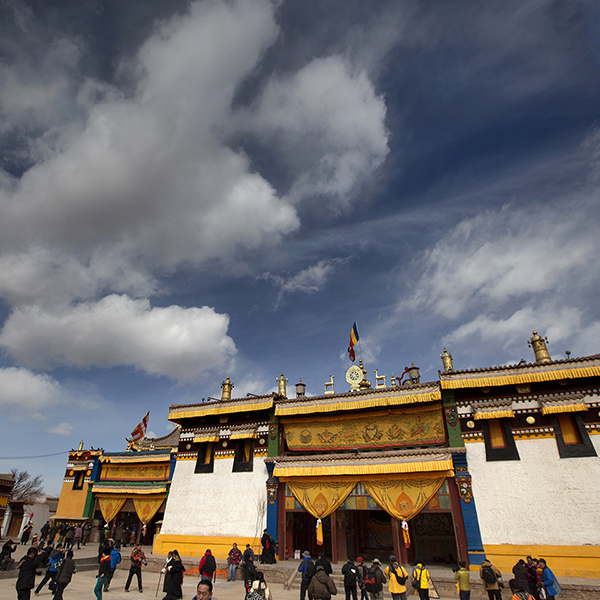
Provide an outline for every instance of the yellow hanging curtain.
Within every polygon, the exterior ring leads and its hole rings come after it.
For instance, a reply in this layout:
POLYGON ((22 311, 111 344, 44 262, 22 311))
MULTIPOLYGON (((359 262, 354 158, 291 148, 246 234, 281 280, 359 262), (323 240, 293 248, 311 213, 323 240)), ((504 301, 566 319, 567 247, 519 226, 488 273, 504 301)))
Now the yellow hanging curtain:
POLYGON ((109 496, 105 497, 98 497, 98 503, 104 519, 109 524, 117 515, 127 500, 127 497, 115 496, 109 496))
POLYGON ((315 480, 311 481, 294 482, 290 481, 286 484, 300 504, 313 516, 318 519, 322 519, 327 516, 333 513, 345 500, 357 483, 356 480, 343 482, 329 481, 320 481, 315 480))
POLYGON ((552 404, 543 406, 541 411, 543 415, 552 414, 572 412, 586 411, 588 408, 585 402, 580 403, 562 404, 552 404))
POLYGON ((447 477, 418 478, 407 478, 392 480, 367 480, 361 482, 367 492, 377 503, 383 509, 397 519, 407 521, 417 514, 437 492, 447 477))
POLYGON ((161 497, 145 498, 134 498, 133 501, 136 512, 140 520, 144 524, 148 524, 159 510, 167 496, 159 496, 161 497))

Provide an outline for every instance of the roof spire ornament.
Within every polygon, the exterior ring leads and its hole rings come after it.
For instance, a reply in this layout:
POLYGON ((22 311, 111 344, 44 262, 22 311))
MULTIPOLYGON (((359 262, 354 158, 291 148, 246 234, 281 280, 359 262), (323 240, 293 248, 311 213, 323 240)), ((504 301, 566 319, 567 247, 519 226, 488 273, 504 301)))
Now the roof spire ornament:
POLYGON ((536 363, 542 364, 551 362, 551 358, 547 349, 546 344, 549 343, 546 337, 542 338, 537 332, 538 331, 533 331, 533 336, 528 342, 528 346, 534 349, 535 359, 536 363))
POLYGON ((448 351, 444 348, 443 354, 440 355, 441 358, 443 363, 444 369, 444 373, 450 373, 454 371, 453 366, 452 357, 451 353, 446 352, 448 351))
POLYGON ((289 380, 284 377, 283 371, 280 377, 275 380, 278 382, 278 392, 281 397, 287 399, 286 382, 289 380))
POLYGON ((222 401, 231 400, 231 392, 234 386, 233 381, 232 383, 229 376, 227 376, 226 380, 221 384, 222 390, 222 395, 221 399, 222 401))

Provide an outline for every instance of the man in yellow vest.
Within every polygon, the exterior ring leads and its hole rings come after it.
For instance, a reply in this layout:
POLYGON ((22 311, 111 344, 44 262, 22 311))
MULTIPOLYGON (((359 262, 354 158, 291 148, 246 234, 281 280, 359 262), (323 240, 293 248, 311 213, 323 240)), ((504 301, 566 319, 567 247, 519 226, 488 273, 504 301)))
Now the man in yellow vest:
POLYGON ((406 586, 406 582, 408 575, 406 571, 397 561, 395 555, 389 555, 390 565, 384 569, 384 573, 388 580, 388 588, 393 600, 407 600, 406 586))

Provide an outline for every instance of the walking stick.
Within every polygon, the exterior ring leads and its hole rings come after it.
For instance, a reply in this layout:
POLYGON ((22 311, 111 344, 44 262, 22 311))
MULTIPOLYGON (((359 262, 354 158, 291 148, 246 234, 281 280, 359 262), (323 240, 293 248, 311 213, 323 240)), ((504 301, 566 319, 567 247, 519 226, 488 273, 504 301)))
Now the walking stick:
POLYGON ((162 569, 159 575, 159 578, 155 595, 155 597, 157 597, 160 586, 160 584, 162 577, 162 569))

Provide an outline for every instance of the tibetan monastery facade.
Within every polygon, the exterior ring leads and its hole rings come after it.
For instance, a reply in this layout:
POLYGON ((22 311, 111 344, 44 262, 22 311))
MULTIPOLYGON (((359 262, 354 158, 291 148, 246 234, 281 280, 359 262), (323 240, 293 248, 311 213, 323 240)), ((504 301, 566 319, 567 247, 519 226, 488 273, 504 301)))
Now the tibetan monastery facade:
POLYGON ((395 552, 406 562, 420 556, 450 561, 466 560, 475 565, 481 562, 483 551, 474 504, 471 497, 462 498, 455 480, 455 464, 466 465, 465 450, 457 420, 453 409, 450 413, 444 408, 439 382, 418 383, 418 375, 401 387, 380 383, 372 390, 363 370, 353 365, 348 380, 352 390, 335 394, 331 385, 324 395, 306 398, 299 383, 296 398, 288 399, 283 374, 279 381, 279 393, 266 396, 232 399, 229 379, 224 383, 222 400, 170 408, 169 419, 181 427, 178 456, 160 535, 155 539, 154 552, 164 554, 174 548, 186 555, 201 556, 208 547, 219 558, 225 558, 232 543, 257 545, 265 526, 278 542, 279 559, 293 558, 297 550, 323 551, 336 562, 343 562, 351 555, 375 556, 395 552), (403 521, 411 542, 404 544, 403 521), (316 524, 324 545, 317 546, 316 524))
POLYGON ((487 557, 505 572, 509 572, 518 559, 528 555, 545 557, 557 575, 596 577, 600 569, 600 513, 597 508, 600 491, 600 417, 600 355, 553 361, 548 354, 544 340, 535 332, 530 341, 537 359, 533 363, 483 369, 455 371, 450 362, 445 361, 446 370, 440 374, 440 384, 446 407, 455 406, 461 433, 465 443, 468 474, 456 473, 457 482, 477 503, 479 527, 487 557))

